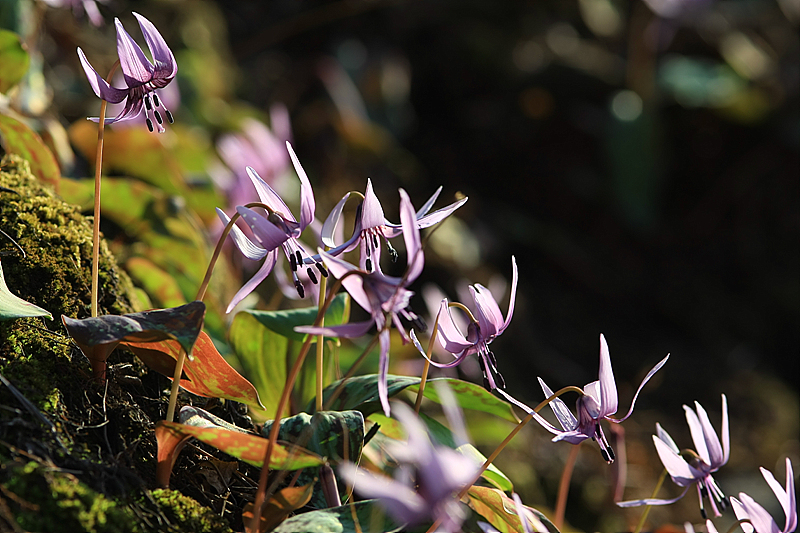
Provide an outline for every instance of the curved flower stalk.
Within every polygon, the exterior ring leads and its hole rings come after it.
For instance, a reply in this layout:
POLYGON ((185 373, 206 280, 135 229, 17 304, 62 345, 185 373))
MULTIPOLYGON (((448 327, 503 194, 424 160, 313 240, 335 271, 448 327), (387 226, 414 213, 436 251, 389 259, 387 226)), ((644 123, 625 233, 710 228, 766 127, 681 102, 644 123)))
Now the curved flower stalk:
POLYGON ((368 273, 347 262, 320 249, 319 253, 331 274, 338 279, 356 302, 371 315, 371 319, 367 321, 327 327, 318 327, 306 326, 296 328, 297 332, 334 337, 355 338, 366 334, 374 324, 377 327, 381 351, 379 367, 379 395, 384 412, 389 416, 390 408, 388 400, 387 379, 389 359, 389 327, 392 322, 402 335, 404 342, 408 342, 409 338, 401 322, 401 317, 418 327, 424 328, 424 322, 408 307, 413 292, 405 288, 418 277, 423 268, 424 258, 419 231, 416 221, 413 206, 406 192, 400 188, 400 212, 408 262, 406 273, 402 278, 384 275, 379 268, 368 273))
MULTIPOLYGON (((98 97, 111 103, 119 103, 126 99, 125 107, 117 117, 105 120, 106 124, 132 119, 140 115, 142 108, 146 109, 146 121, 149 131, 154 131, 153 119, 160 134, 164 132, 163 119, 159 109, 163 109, 168 121, 173 122, 172 114, 160 101, 157 91, 170 83, 177 73, 177 64, 173 54, 161 35, 152 23, 144 17, 134 12, 153 58, 155 64, 151 63, 145 56, 142 50, 126 31, 119 20, 115 17, 115 24, 117 32, 117 48, 120 64, 126 84, 126 88, 111 87, 90 64, 81 48, 77 49, 80 60, 93 91, 98 97)), ((97 123, 99 118, 89 118, 97 123)))
POLYGON ((498 370, 495 356, 488 346, 496 337, 503 333, 510 323, 514 310, 518 278, 518 271, 515 259, 512 255, 512 283, 508 309, 505 319, 491 292, 481 284, 470 285, 469 290, 473 299, 476 318, 471 315, 466 335, 459 329, 451 312, 451 305, 446 298, 442 300, 437 317, 437 337, 445 350, 456 357, 452 362, 440 363, 430 360, 412 330, 412 340, 419 351, 434 366, 441 368, 449 368, 459 365, 468 355, 476 354, 484 377, 484 386, 491 391, 505 388, 505 382, 498 370))
POLYGON ((740 524, 745 533, 789 533, 796 530, 798 521, 793 472, 791 460, 786 457, 786 468, 785 489, 779 484, 772 473, 764 468, 760 468, 762 474, 778 500, 783 510, 785 517, 785 525, 781 530, 772 516, 759 504, 751 497, 743 492, 739 493, 739 499, 732 497, 730 499, 734 512, 739 520, 750 520, 749 524, 744 522, 740 524))
POLYGON ((653 498, 617 503, 621 507, 629 507, 645 505, 666 505, 676 502, 684 496, 692 484, 697 486, 701 513, 704 519, 708 517, 703 502, 703 497, 707 494, 715 517, 721 516, 720 509, 724 510, 727 506, 726 497, 711 475, 728 462, 730 451, 730 436, 726 395, 722 394, 722 425, 721 442, 710 422, 708 415, 699 403, 695 402, 696 412, 688 406, 683 406, 696 450, 686 450, 680 451, 674 441, 660 425, 656 424, 657 434, 652 437, 662 463, 674 482, 685 489, 678 497, 671 499, 659 499, 653 498))
MULTIPOLYGON (((385 242, 393 261, 397 259, 397 253, 388 240, 398 236, 404 231, 402 224, 394 224, 386 219, 380 202, 374 192, 371 180, 368 179, 363 201, 358 213, 353 236, 345 245, 344 251, 351 251, 360 245, 360 266, 368 272, 377 269, 380 261, 381 249, 381 241, 385 242)), ((442 190, 441 185, 436 191, 414 215, 415 226, 419 230, 435 225, 446 218, 467 201, 467 197, 461 199, 432 213, 429 212, 442 190)), ((326 222, 325 226, 332 228, 336 226, 342 210, 338 208, 326 222)), ((323 240, 327 246, 332 247, 336 246, 330 237, 323 232, 323 240)), ((350 193, 341 200, 346 200, 350 193)))
MULTIPOLYGON (((669 359, 669 354, 653 367, 644 378, 634 396, 629 410, 625 416, 620 419, 612 417, 618 409, 618 396, 607 344, 604 335, 600 334, 600 352, 599 379, 586 385, 583 390, 584 394, 577 399, 576 411, 578 416, 573 415, 562 400, 558 399, 553 400, 550 405, 564 431, 559 430, 542 419, 536 418, 543 427, 555 435, 553 442, 564 440, 572 444, 578 444, 584 440, 591 438, 597 441, 600 447, 601 454, 609 465, 615 461, 615 455, 599 423, 601 418, 619 424, 631 416, 638 396, 643 387, 649 380, 669 359)), ((546 398, 554 394, 543 380, 538 378, 546 398)))
MULTIPOLYGON (((247 167, 247 171, 262 203, 270 209, 265 217, 253 210, 243 206, 237 206, 237 211, 252 231, 257 244, 252 241, 236 225, 232 226, 231 235, 237 247, 246 258, 256 260, 265 259, 263 265, 250 280, 237 292, 227 309, 228 313, 263 281, 272 271, 277 261, 277 250, 281 247, 290 264, 295 286, 301 298, 305 296, 305 290, 297 272, 306 265, 306 273, 315 284, 318 280, 311 266, 315 266, 322 276, 327 276, 328 272, 321 263, 319 257, 309 257, 308 253, 298 239, 303 231, 314 220, 315 204, 314 194, 307 176, 288 141, 286 146, 301 183, 301 210, 299 223, 279 195, 251 167, 247 167)), ((230 218, 221 210, 217 208, 217 213, 223 223, 228 224, 230 218)))
POLYGON ((377 499, 391 517, 398 522, 412 526, 430 520, 441 520, 442 531, 458 532, 466 515, 455 493, 471 482, 478 473, 479 467, 472 459, 450 448, 433 444, 425 427, 412 410, 404 404, 395 403, 393 414, 403 424, 408 436, 407 442, 391 444, 387 452, 400 463, 393 479, 374 474, 349 463, 340 466, 339 473, 362 496, 377 499))

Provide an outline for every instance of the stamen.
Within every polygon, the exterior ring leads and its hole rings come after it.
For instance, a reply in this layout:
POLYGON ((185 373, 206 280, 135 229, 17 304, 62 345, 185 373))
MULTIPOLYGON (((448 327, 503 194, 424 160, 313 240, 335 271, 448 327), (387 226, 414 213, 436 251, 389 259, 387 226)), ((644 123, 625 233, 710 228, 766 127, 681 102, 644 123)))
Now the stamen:
POLYGON ((170 124, 174 123, 173 115, 171 113, 168 109, 164 108, 167 118, 170 124))
POLYGON ((296 250, 295 253, 298 267, 302 265, 303 264, 303 260, 301 254, 299 250, 296 250))
POLYGON ((377 235, 373 234, 371 235, 373 246, 373 248, 377 249, 379 247, 379 243, 377 235))
POLYGON ((495 372, 495 380, 497 387, 501 389, 505 389, 506 385, 505 381, 503 377, 499 372, 495 372))
POLYGON ((386 240, 387 248, 392 262, 396 262, 399 256, 397 250, 393 248, 393 247, 388 240, 386 240))
POLYGON ((608 446, 607 450, 610 457, 610 462, 614 462, 615 460, 615 453, 613 452, 613 448, 610 446, 608 446))
POLYGON ((316 263, 316 266, 322 276, 328 278, 329 274, 327 270, 321 262, 317 262, 319 263, 316 263))
POLYGON ((154 130, 153 124, 150 118, 146 118, 146 124, 150 132, 153 132, 154 130))
POLYGON ((370 258, 367 258, 365 264, 367 272, 372 272, 372 262, 370 258))
POLYGON ((160 105, 159 99, 156 93, 154 91, 153 93, 153 102, 156 107, 159 107, 160 105))
POLYGON ((317 284, 318 282, 318 280, 313 270, 310 267, 307 269, 307 273, 312 283, 317 284))
POLYGON ((609 456, 603 448, 600 448, 601 455, 603 458, 607 463, 611 463, 612 462, 609 457, 609 456))
POLYGON ((292 271, 292 272, 296 272, 298 267, 296 260, 295 255, 290 253, 291 254, 288 254, 290 262, 290 267, 292 271))
POLYGON ((149 95, 144 95, 144 101, 147 112, 148 111, 152 110, 152 107, 149 95))
POLYGON ((154 114, 158 124, 163 124, 163 120, 158 110, 154 110, 154 114))
POLYGON ((304 288, 302 284, 299 280, 295 280, 295 286, 297 291, 300 298, 304 298, 305 296, 305 292, 304 288))

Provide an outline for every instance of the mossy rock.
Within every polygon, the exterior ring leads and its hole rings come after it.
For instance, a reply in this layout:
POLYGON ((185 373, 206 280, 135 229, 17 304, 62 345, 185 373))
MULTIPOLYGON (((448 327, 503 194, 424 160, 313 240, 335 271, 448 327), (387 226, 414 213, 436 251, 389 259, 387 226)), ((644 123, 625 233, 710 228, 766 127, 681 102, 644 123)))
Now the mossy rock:
MULTIPOLYGON (((7 154, 0 164, 0 228, 25 250, 25 257, 1 234, 0 248, 6 283, 14 294, 51 312, 54 319, 39 317, 0 321, 0 373, 11 386, 0 385, 0 466, 0 530, 99 532, 201 531, 211 533, 229 531, 225 521, 194 500, 176 491, 153 491, 157 447, 153 431, 155 422, 165 415, 167 399, 163 392, 169 385, 169 380, 147 368, 127 350, 117 350, 111 355, 107 382, 94 382, 89 362, 69 339, 60 321, 61 314, 80 319, 90 316, 92 220, 82 215, 78 207, 66 203, 32 176, 27 161, 7 154)), ((129 277, 120 268, 102 240, 99 268, 99 314, 118 314, 142 310, 129 277)))

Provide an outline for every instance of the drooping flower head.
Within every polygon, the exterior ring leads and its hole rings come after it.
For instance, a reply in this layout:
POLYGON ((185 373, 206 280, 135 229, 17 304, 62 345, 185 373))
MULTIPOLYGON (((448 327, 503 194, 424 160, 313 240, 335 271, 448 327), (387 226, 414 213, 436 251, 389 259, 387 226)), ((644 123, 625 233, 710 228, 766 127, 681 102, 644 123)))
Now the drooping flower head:
POLYGON ((368 273, 351 264, 320 249, 319 253, 330 273, 335 277, 342 280, 342 285, 356 302, 372 316, 367 321, 327 327, 296 327, 298 332, 335 337, 355 338, 364 335, 375 325, 378 331, 381 350, 379 369, 379 394, 384 411, 388 417, 390 410, 388 399, 387 380, 389 357, 389 323, 394 323, 406 343, 409 338, 401 321, 401 317, 419 327, 424 327, 424 322, 408 307, 413 292, 405 288, 417 278, 423 269, 424 257, 419 231, 415 217, 413 206, 406 192, 400 188, 400 213, 402 224, 402 231, 406 247, 408 265, 404 276, 400 277, 387 276, 378 268, 368 273))
POLYGON ((618 503, 622 508, 643 505, 666 505, 676 502, 685 495, 691 485, 696 485, 699 497, 701 513, 704 519, 708 517, 703 504, 704 495, 708 497, 715 517, 721 516, 720 509, 724 510, 727 506, 726 498, 711 474, 728 462, 730 451, 730 437, 726 396, 722 394, 722 425, 721 442, 711 423, 707 413, 699 403, 695 402, 696 411, 688 406, 683 406, 696 450, 680 450, 666 431, 657 423, 657 433, 653 438, 656 450, 665 468, 675 483, 685 489, 678 497, 671 499, 658 499, 652 498, 618 503))
POLYGON ((744 522, 740 524, 745 533, 789 533, 796 530, 798 521, 793 472, 791 460, 786 457, 786 468, 785 489, 779 484, 772 473, 762 467, 760 471, 781 505, 785 516, 784 528, 780 529, 772 516, 759 504, 751 497, 743 492, 739 493, 739 499, 731 496, 730 500, 734 511, 739 520, 750 520, 749 524, 744 522))
MULTIPOLYGON (((145 109, 147 126, 150 131, 154 131, 154 123, 160 133, 165 131, 160 110, 163 109, 167 120, 172 124, 173 118, 171 113, 159 98, 157 91, 170 83, 177 73, 177 64, 172 52, 159 32, 151 22, 144 17, 134 12, 154 61, 150 62, 142 50, 126 31, 119 20, 115 17, 115 24, 117 32, 117 48, 120 64, 126 85, 125 89, 112 87, 90 64, 81 48, 77 48, 79 57, 92 89, 98 97, 111 103, 119 103, 126 99, 125 107, 117 117, 105 120, 106 124, 132 119, 138 116, 145 109)), ((98 117, 89 120, 98 121, 98 117)))
MULTIPOLYGON (((484 385, 488 390, 505 389, 505 382, 497 367, 496 359, 488 345, 507 328, 513 315, 518 279, 518 271, 515 259, 512 255, 512 283, 508 311, 505 318, 491 292, 481 284, 470 285, 469 290, 474 302, 475 316, 468 324, 466 335, 459 329, 452 314, 450 302, 446 299, 442 300, 437 318, 437 338, 444 349, 455 356, 455 360, 445 363, 430 361, 432 365, 441 368, 450 368, 460 364, 469 354, 477 354, 484 377, 484 385)), ((412 339, 420 352, 427 358, 427 356, 412 330, 412 339)))
MULTIPOLYGON (((398 254, 391 245, 389 239, 399 236, 403 229, 403 224, 392 223, 386 219, 380 202, 374 192, 371 180, 368 179, 363 202, 359 208, 353 237, 346 244, 345 251, 351 251, 360 245, 360 266, 368 272, 375 270, 379 266, 382 244, 383 241, 394 261, 398 254)), ((432 213, 428 213, 441 192, 441 186, 436 191, 414 215, 416 229, 423 229, 434 225, 446 218, 467 201, 466 197, 432 213)), ((326 222, 326 226, 335 227, 341 214, 341 208, 338 212, 334 210, 335 216, 326 222)), ((334 247, 334 242, 326 242, 327 246, 334 247)))
MULTIPOLYGON (((243 206, 237 206, 237 211, 252 231, 256 242, 251 241, 236 225, 232 226, 231 235, 236 245, 245 257, 256 260, 264 258, 264 263, 258 271, 236 294, 228 307, 228 312, 259 285, 271 272, 276 263, 278 248, 282 249, 290 264, 295 286, 300 296, 304 297, 304 288, 298 277, 298 271, 305 267, 306 273, 315 284, 318 279, 311 266, 315 266, 322 276, 327 276, 328 272, 317 258, 311 258, 298 239, 303 231, 314 220, 315 204, 314 194, 307 176, 288 141, 286 146, 301 183, 301 204, 300 221, 296 219, 280 196, 248 166, 247 171, 262 203, 270 209, 265 216, 243 206)), ((223 223, 227 224, 231 220, 221 209, 216 210, 223 223)))
POLYGON ((448 447, 433 444, 424 426, 411 409, 404 404, 396 403, 393 410, 394 416, 403 424, 408 436, 407 442, 390 446, 389 453, 400 464, 394 479, 383 476, 379 476, 348 463, 341 466, 338 472, 363 496, 377 499, 395 521, 412 526, 428 520, 441 520, 442 531, 455 532, 460 530, 465 514, 455 494, 474 479, 480 467, 470 458, 448 447))
MULTIPOLYGON (((618 396, 607 344, 604 335, 600 334, 600 352, 599 379, 586 385, 583 389, 584 394, 578 398, 576 407, 577 417, 571 413, 564 402, 557 398, 549 403, 563 430, 559 430, 542 419, 536 418, 547 430, 556 435, 553 439, 554 442, 563 440, 573 444, 578 444, 584 440, 591 438, 598 442, 602 456, 610 465, 615 459, 615 455, 599 423, 601 419, 620 424, 632 414, 636 400, 643 387, 649 380, 668 360, 669 354, 652 368, 645 377, 636 392, 628 412, 622 419, 612 418, 618 408, 618 396)), ((550 397, 553 393, 540 377, 540 384, 546 397, 550 397)))

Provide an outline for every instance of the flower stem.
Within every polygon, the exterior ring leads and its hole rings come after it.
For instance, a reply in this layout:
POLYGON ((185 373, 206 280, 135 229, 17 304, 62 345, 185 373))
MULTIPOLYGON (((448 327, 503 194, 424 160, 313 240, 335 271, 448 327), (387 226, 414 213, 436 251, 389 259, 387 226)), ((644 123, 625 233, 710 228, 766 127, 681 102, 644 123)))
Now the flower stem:
POLYGON ((579 450, 579 445, 573 445, 571 449, 560 480, 558 498, 555 513, 554 526, 560 531, 563 525, 565 514, 567 497, 569 489, 570 481, 579 450))
MULTIPOLYGON (((556 398, 567 392, 573 391, 583 395, 584 393, 580 388, 573 386, 568 386, 561 389, 553 394, 534 408, 530 410, 527 416, 518 423, 515 427, 485 461, 471 482, 465 485, 458 495, 458 500, 462 500, 469 490, 512 439, 534 416, 538 416, 538 412, 556 398)), ((427 531, 427 533, 434 533, 441 523, 441 520, 436 520, 432 526, 427 531)), ((496 389, 504 395, 508 400, 509 396, 500 389, 496 389)), ((514 402, 519 406, 520 402, 514 402)))
MULTIPOLYGON (((650 510, 652 506, 648 504, 645 508, 639 521, 633 533, 640 533, 649 514, 650 510)), ((661 474, 659 478, 655 488, 652 494, 651 498, 655 498, 657 494, 664 482, 666 478, 668 470, 664 469, 661 474)))
MULTIPOLYGON (((323 335, 318 335, 316 339, 316 411, 323 411, 323 405, 324 373, 324 361, 323 359, 324 353, 323 335)), ((327 277, 322 277, 319 284, 319 306, 322 307, 326 296, 326 291, 327 277)), ((324 313, 320 322, 320 326, 324 326, 324 313)))
POLYGON ((434 344, 438 330, 438 325, 439 315, 438 312, 432 329, 431 337, 427 349, 425 365, 422 374, 418 392, 415 404, 415 411, 418 415, 421 405, 429 370, 431 365, 430 362, 434 344))

